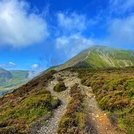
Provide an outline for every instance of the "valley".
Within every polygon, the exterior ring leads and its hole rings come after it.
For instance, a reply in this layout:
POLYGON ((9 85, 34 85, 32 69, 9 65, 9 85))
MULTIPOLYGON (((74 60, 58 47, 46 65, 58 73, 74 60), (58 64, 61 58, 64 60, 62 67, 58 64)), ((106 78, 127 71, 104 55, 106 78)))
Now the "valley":
POLYGON ((2 96, 7 93, 10 92, 11 92, 15 89, 26 83, 30 80, 28 77, 28 71, 18 70, 12 70, 8 71, 1 68, 0 81, 0 96, 2 96), (8 75, 5 75, 6 74, 8 75))

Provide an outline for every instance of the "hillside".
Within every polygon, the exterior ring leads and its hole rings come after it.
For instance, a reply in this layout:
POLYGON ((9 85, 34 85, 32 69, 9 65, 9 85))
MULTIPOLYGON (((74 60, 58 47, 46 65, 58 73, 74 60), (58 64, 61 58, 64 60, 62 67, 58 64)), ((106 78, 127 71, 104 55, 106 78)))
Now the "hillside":
MULTIPOLYGON (((7 94, 0 98, 0 134, 69 134, 134 134, 134 75, 134 66, 132 66, 134 63, 134 59, 132 51, 118 49, 106 47, 95 46, 90 48, 83 51, 76 56, 71 59, 64 64, 56 68, 62 71, 48 70, 29 81, 28 83, 24 84, 12 92, 7 94)), ((19 83, 20 78, 27 78, 27 72, 23 71, 10 71, 12 78, 9 80, 13 83, 19 83)), ((8 88, 8 85, 5 86, 8 88)), ((55 67, 51 68, 55 69, 55 67)))
POLYGON ((28 75, 28 71, 18 70, 12 70, 8 71, 4 69, 1 68, 0 71, 0 96, 1 96, 8 92, 12 91, 25 83, 29 81, 28 75))
POLYGON ((1 98, 0 99, 0 133, 3 134, 7 134, 24 133, 28 130, 29 126, 32 123, 43 116, 45 116, 47 119, 51 114, 52 109, 56 107, 57 104, 58 106, 58 98, 51 95, 50 91, 46 90, 42 85, 45 85, 47 81, 48 80, 53 78, 53 72, 49 72, 49 73, 44 75, 39 78, 35 79, 37 80, 32 80, 28 83, 13 91, 13 92, 6 95, 1 98))
POLYGON ((26 84, 15 90, 11 93, 6 95, 0 99, 0 133, 3 134, 57 134, 96 134, 100 133, 105 134, 105 133, 112 134, 133 134, 133 127, 134 117, 133 96, 133 91, 134 69, 132 66, 131 68, 117 69, 116 68, 110 69, 85 69, 79 68, 70 71, 68 70, 58 72, 54 71, 51 71, 38 77, 37 77, 26 84), (60 83, 64 83, 66 88, 62 91, 60 91, 60 83), (58 85, 57 91, 54 90, 56 85, 58 85))
POLYGON ((96 97, 95 97, 99 107, 104 111, 106 111, 107 114, 112 124, 113 124, 117 125, 118 129, 125 133, 126 134, 133 134, 134 132, 134 85, 134 67, 128 67, 127 68, 123 68, 99 69, 78 69, 74 71, 77 71, 79 74, 79 78, 81 79, 81 83, 89 87, 92 87, 93 92, 96 97))
POLYGON ((120 49, 108 47, 106 46, 94 46, 85 50, 84 50, 77 55, 75 56, 64 64, 58 67, 57 70, 60 70, 71 67, 82 67, 99 68, 117 67, 125 67, 134 65, 134 58, 133 51, 120 49))
POLYGON ((0 68, 0 85, 3 85, 1 84, 7 82, 12 78, 13 78, 12 74, 8 71, 2 68, 0 68))

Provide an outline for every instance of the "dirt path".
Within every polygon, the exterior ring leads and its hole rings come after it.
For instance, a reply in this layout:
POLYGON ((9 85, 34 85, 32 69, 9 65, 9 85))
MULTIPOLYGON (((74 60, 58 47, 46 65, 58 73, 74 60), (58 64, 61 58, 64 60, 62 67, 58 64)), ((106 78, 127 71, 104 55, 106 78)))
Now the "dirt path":
POLYGON ((124 134, 120 132, 118 132, 116 131, 116 127, 112 125, 106 114, 106 113, 101 110, 100 109, 97 104, 95 97, 92 91, 91 87, 87 87, 82 85, 80 85, 81 89, 83 89, 86 95, 86 102, 87 108, 89 112, 90 132, 92 134, 124 134))
POLYGON ((66 109, 68 103, 70 98, 69 95, 69 91, 72 86, 76 83, 80 84, 79 85, 79 87, 84 94, 86 94, 85 102, 87 107, 89 116, 90 132, 92 134, 121 134, 123 133, 116 132, 115 128, 110 122, 106 114, 102 111, 101 111, 97 105, 94 94, 92 93, 92 89, 89 87, 88 87, 81 85, 80 80, 79 78, 78 80, 77 74, 74 74, 67 71, 63 71, 65 72, 59 72, 54 75, 55 77, 55 79, 53 81, 49 82, 48 86, 45 88, 51 91, 52 95, 56 96, 61 100, 62 104, 62 105, 57 108, 54 112, 53 117, 49 119, 47 125, 42 127, 41 128, 38 132, 38 134, 56 134, 58 126, 58 122, 59 122, 63 114, 65 113, 66 109), (58 83, 57 78, 60 77, 64 80, 66 87, 67 85, 67 90, 60 93, 57 93, 53 91, 53 87, 58 83))
POLYGON ((57 131, 58 127, 58 123, 60 120, 63 114, 65 113, 66 109, 68 103, 70 98, 69 95, 69 91, 71 87, 72 87, 74 83, 78 82, 76 78, 76 74, 73 74, 69 72, 59 72, 54 75, 55 79, 49 82, 46 88, 46 89, 50 90, 52 95, 56 96, 61 100, 62 104, 56 109, 55 110, 53 113, 54 113, 52 117, 48 120, 46 125, 41 127, 41 129, 36 133, 41 134, 55 134, 57 131), (60 93, 57 93, 53 91, 53 87, 58 83, 57 78, 60 77, 63 79, 65 84, 67 88, 67 90, 60 93))

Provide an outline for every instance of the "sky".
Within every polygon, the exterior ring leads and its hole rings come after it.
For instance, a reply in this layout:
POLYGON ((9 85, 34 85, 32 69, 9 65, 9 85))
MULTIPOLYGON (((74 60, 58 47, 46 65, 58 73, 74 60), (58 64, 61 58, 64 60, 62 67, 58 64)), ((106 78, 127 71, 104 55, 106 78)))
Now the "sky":
POLYGON ((102 45, 116 47, 126 49, 134 49, 134 0, 89 0, 78 0, 80 1, 72 0, 65 1, 61 0, 0 0, 0 62, 0 66, 8 70, 29 70, 39 72, 53 66, 61 64, 77 54, 82 50, 95 45, 102 45))

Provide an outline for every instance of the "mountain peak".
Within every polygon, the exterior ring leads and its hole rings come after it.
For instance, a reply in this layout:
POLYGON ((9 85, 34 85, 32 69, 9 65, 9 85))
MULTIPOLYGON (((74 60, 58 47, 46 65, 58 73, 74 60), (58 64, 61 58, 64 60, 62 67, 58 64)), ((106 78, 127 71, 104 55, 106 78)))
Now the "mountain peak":
POLYGON ((95 45, 87 49, 95 49, 108 50, 113 50, 118 49, 120 48, 117 48, 109 46, 97 45, 95 45))
POLYGON ((64 64, 58 67, 57 70, 61 70, 66 68, 75 67, 82 67, 99 68, 118 67, 123 67, 130 66, 134 65, 134 55, 132 55, 132 52, 128 50, 125 50, 108 46, 95 45, 82 51, 71 59, 69 60, 64 64))

